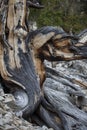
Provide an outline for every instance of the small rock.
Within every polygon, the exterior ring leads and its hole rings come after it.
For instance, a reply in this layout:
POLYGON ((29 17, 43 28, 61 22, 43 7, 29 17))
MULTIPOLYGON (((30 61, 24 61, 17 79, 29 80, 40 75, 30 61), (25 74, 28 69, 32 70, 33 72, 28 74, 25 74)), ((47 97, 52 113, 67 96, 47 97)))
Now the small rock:
POLYGON ((5 125, 5 130, 16 130, 14 126, 10 125, 5 125))
POLYGON ((28 126, 21 126, 20 129, 23 130, 29 130, 28 126))
POLYGON ((4 99, 1 95, 0 97, 0 101, 4 100, 4 99))
POLYGON ((14 97, 10 94, 5 94, 5 98, 4 102, 6 103, 10 102, 14 102, 15 101, 14 97))
POLYGON ((3 126, 3 121, 1 117, 0 122, 0 126, 3 126))
POLYGON ((54 130, 51 128, 49 129, 45 126, 42 127, 37 130, 54 130))

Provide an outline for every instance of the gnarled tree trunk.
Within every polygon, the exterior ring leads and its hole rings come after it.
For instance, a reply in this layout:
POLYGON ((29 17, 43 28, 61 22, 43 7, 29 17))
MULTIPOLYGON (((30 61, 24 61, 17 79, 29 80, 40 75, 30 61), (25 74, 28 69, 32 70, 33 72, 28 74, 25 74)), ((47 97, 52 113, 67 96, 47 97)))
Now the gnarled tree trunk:
POLYGON ((28 119, 31 114, 31 118, 37 125, 46 125, 53 128, 55 130, 78 130, 76 129, 87 130, 87 114, 83 107, 86 103, 86 95, 82 92, 84 87, 87 88, 86 82, 84 83, 78 80, 70 78, 69 76, 63 74, 56 71, 51 68, 44 68, 44 60, 55 61, 67 61, 76 59, 80 59, 87 58, 87 40, 84 41, 84 37, 81 37, 81 33, 79 36, 81 39, 78 40, 73 36, 68 35, 64 30, 53 27, 44 27, 40 29, 30 33, 28 28, 27 21, 28 14, 26 4, 35 7, 40 8, 44 7, 37 4, 33 4, 31 1, 25 0, 5 0, 0 2, 1 4, 0 8, 1 8, 0 31, 0 73, 2 81, 2 85, 5 86, 6 92, 8 90, 14 95, 16 102, 17 107, 17 111, 23 111, 23 117, 28 119), (71 88, 69 89, 58 91, 51 88, 53 84, 45 84, 44 92, 44 96, 42 98, 42 90, 40 89, 40 85, 42 86, 45 72, 46 69, 48 78, 54 79, 58 84, 59 82, 71 88), (41 79, 41 83, 39 86, 37 75, 38 74, 41 79), (72 40, 76 40, 77 43, 72 42, 72 40), (37 70, 37 74, 36 73, 37 70))
MULTIPOLYGON (((0 70, 1 76, 3 80, 5 86, 16 96, 17 93, 19 94, 20 96, 20 91, 18 92, 15 92, 22 89, 26 95, 24 101, 22 104, 22 106, 24 102, 26 102, 24 107, 23 105, 23 109, 21 108, 24 114, 24 115, 31 114, 35 109, 38 105, 41 99, 41 93, 40 89, 39 84, 37 81, 37 78, 34 67, 31 54, 27 44, 25 44, 25 39, 28 32, 28 28, 26 22, 26 18, 27 16, 26 11, 27 9, 26 4, 26 0, 10 0, 5 3, 5 1, 2 1, 2 8, 4 8, 2 14, 2 21, 0 21, 0 44, 0 70)), ((22 99, 16 99, 19 100, 19 106, 20 108, 20 103, 22 99)))

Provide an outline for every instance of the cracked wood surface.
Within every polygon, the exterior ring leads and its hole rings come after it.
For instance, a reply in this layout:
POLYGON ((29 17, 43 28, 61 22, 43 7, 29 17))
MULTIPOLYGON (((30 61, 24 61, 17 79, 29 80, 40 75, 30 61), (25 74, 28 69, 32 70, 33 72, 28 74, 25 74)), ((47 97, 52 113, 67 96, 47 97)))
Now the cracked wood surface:
MULTIPOLYGON (((27 106, 22 110, 23 112, 23 117, 27 118, 31 115, 32 120, 34 120, 37 124, 42 125, 40 124, 45 124, 49 127, 53 127, 56 130, 68 130, 79 129, 83 130, 87 129, 87 116, 86 112, 83 107, 86 102, 86 96, 79 90, 82 90, 78 87, 79 83, 82 87, 87 83, 84 84, 75 79, 73 80, 67 76, 65 75, 63 76, 62 77, 60 73, 60 78, 56 77, 54 71, 50 69, 50 71, 53 73, 48 75, 51 77, 51 78, 63 83, 63 84, 71 87, 72 89, 64 92, 52 90, 51 88, 45 88, 43 92, 42 87, 42 86, 45 79, 45 75, 44 60, 53 61, 67 61, 79 59, 87 58, 87 43, 79 43, 77 38, 66 33, 63 29, 59 28, 51 27, 52 26, 44 27, 42 28, 32 32, 28 32, 28 28, 25 21, 26 21, 27 13, 26 0, 17 0, 19 1, 13 0, 9 0, 5 12, 4 10, 4 15, 2 23, 0 23, 0 31, 2 32, 3 36, 2 38, 0 34, 0 43, 1 41, 0 50, 0 72, 5 86, 11 89, 11 91, 15 91, 16 87, 18 89, 21 87, 28 95, 29 101, 27 106), (40 86, 37 80, 37 75, 39 76, 40 86), (72 40, 76 40, 75 44, 73 44, 72 40), (44 96, 42 97, 41 92, 44 96), (77 98, 75 100, 73 97, 77 98), (34 116, 31 114, 35 114, 34 116), (76 101, 76 104, 74 104, 75 102, 76 101)), ((82 42, 81 39, 79 40, 82 42)))
POLYGON ((0 70, 3 81, 7 88, 10 88, 10 91, 15 91, 16 87, 18 89, 22 88, 27 94, 28 96, 28 105, 22 110, 25 117, 25 115, 33 113, 36 108, 38 105, 41 99, 41 92, 34 67, 32 58, 30 50, 27 44, 25 44, 25 38, 28 32, 27 26, 25 21, 26 17, 26 0, 17 0, 19 1, 13 0, 9 0, 8 3, 8 5, 7 12, 4 12, 5 16, 5 17, 0 25, 1 25, 0 30, 4 28, 3 33, 4 31, 4 36, 6 36, 6 39, 3 38, 3 43, 1 43, 0 48, 0 70), (9 44, 9 46, 3 45, 4 41, 6 41, 7 44, 9 44))

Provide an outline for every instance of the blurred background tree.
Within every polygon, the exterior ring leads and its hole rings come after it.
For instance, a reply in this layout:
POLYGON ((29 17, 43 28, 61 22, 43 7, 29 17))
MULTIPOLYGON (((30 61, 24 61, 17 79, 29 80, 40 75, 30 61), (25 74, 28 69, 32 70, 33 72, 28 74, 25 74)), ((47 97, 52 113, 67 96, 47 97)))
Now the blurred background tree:
POLYGON ((59 26, 63 27, 66 31, 68 31, 72 30, 74 32, 78 32, 86 28, 87 28, 87 0, 40 0, 42 1, 38 0, 45 6, 45 8, 41 10, 35 9, 31 9, 30 11, 30 15, 29 20, 32 21, 36 21, 38 26, 39 27, 46 26, 50 25, 48 26, 59 26))

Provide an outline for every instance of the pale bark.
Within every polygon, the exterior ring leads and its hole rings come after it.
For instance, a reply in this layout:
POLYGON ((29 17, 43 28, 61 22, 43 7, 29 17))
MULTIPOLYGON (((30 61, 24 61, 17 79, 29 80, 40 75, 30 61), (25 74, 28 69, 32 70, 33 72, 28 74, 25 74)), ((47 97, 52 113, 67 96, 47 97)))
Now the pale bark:
MULTIPOLYGON (((66 33, 63 29, 49 26, 48 27, 44 27, 35 31, 29 32, 28 26, 26 21, 28 16, 26 3, 33 7, 41 8, 43 6, 37 6, 36 4, 26 0, 11 0, 7 1, 3 1, 3 8, 1 12, 3 14, 0 23, 0 73, 2 81, 3 88, 8 89, 11 94, 15 95, 17 91, 19 94, 18 96, 22 95, 21 92, 27 93, 28 99, 28 103, 25 107, 20 109, 23 113, 23 117, 29 119, 39 125, 46 125, 53 128, 55 130, 78 130, 76 129, 87 130, 87 114, 84 108, 87 104, 86 91, 87 85, 86 81, 84 82, 79 79, 72 78, 67 75, 65 75, 60 71, 58 72, 52 69, 53 68, 44 67, 44 60, 53 61, 67 61, 79 59, 87 58, 87 41, 84 36, 83 37, 84 32, 76 37, 66 33), (46 84, 42 90, 42 85, 44 81, 46 70, 47 72, 47 78, 50 78, 54 80, 58 83, 61 83, 63 87, 62 91, 58 91, 52 88, 52 83, 46 84), (75 44, 71 43, 75 40, 75 44), (40 83, 38 80, 37 75, 39 78, 40 83), (83 41, 83 43, 77 43, 83 41), (64 87, 67 86, 67 89, 64 87)), ((85 33, 86 35, 86 30, 85 33)))
POLYGON ((30 51, 27 44, 25 43, 25 39, 28 32, 28 30, 25 20, 26 22, 26 17, 28 17, 26 13, 27 8, 26 5, 26 0, 9 0, 7 5, 3 5, 3 8, 5 8, 4 13, 2 11, 3 17, 3 19, 0 24, 0 29, 2 34, 1 36, 2 40, 0 46, 1 50, 0 48, 0 72, 4 83, 6 87, 10 89, 11 93, 15 93, 13 92, 17 90, 15 89, 22 89, 27 93, 28 97, 28 103, 26 107, 22 110, 23 112, 24 117, 25 115, 33 113, 40 101, 41 95, 39 84, 38 84, 36 75, 32 59, 30 51), (13 86, 15 87, 12 87, 13 86))

